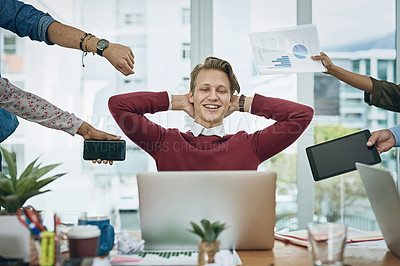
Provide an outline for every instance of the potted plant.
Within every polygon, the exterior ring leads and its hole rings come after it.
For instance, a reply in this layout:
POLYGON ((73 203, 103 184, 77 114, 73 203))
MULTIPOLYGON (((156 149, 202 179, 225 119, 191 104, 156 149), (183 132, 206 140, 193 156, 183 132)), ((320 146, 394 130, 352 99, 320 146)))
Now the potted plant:
POLYGON ((18 220, 16 215, 16 210, 24 206, 25 202, 31 197, 50 191, 48 190, 40 190, 45 186, 65 174, 65 173, 58 174, 45 178, 42 177, 60 164, 54 164, 41 167, 41 164, 36 164, 38 158, 32 162, 27 166, 18 178, 17 174, 16 155, 7 151, 5 148, 0 147, 4 159, 8 168, 9 175, 0 172, 0 207, 2 208, 0 211, 0 238, 7 240, 0 244, 0 255, 4 257, 17 257, 24 258, 25 262, 30 259, 29 254, 30 233, 18 220))
POLYGON ((224 230, 226 225, 225 223, 221 223, 217 221, 213 223, 206 219, 202 219, 201 224, 202 228, 194 222, 190 222, 192 227, 189 231, 197 235, 202 239, 198 246, 199 250, 198 261, 198 265, 203 265, 215 262, 214 256, 219 250, 219 246, 220 242, 217 240, 220 233, 224 230))
POLYGON ((11 153, 1 147, 0 148, 2 153, 5 161, 6 161, 9 173, 9 177, 0 171, 0 206, 5 209, 0 211, 0 214, 10 215, 15 214, 17 209, 22 207, 29 198, 50 191, 50 190, 39 191, 41 188, 57 179, 65 174, 65 173, 58 174, 47 178, 41 178, 46 174, 60 164, 54 164, 41 167, 41 164, 36 165, 38 158, 31 162, 19 177, 17 177, 17 169, 15 153, 11 153))

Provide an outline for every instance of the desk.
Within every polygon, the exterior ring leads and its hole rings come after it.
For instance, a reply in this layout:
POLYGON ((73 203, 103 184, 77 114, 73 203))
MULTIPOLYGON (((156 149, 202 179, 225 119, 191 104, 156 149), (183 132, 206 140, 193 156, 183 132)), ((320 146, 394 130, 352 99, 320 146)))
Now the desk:
MULTIPOLYGON (((242 265, 260 265, 273 266, 304 265, 311 266, 312 264, 311 258, 308 252, 307 248, 285 243, 276 240, 273 250, 267 251, 237 251, 242 261, 242 265)), ((400 258, 397 257, 388 250, 384 249, 353 249, 345 249, 345 266, 396 266, 400 265, 400 258)))

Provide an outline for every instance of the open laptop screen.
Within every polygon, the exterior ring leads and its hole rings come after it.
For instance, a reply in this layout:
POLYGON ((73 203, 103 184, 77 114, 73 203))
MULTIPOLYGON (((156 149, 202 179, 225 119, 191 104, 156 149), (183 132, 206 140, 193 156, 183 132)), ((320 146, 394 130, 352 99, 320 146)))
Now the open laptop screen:
POLYGON ((205 217, 212 222, 218 221, 227 223, 227 229, 222 232, 219 238, 221 249, 272 249, 274 241, 276 173, 268 172, 244 171, 196 171, 192 172, 170 172, 138 173, 139 207, 142 235, 145 242, 145 249, 196 249, 200 239, 195 235, 189 232, 191 220, 197 223, 205 217))

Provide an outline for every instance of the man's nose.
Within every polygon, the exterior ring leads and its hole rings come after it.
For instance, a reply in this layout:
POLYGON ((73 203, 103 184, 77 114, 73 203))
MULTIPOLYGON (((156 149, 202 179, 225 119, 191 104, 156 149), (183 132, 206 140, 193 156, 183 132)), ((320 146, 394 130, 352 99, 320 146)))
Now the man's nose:
POLYGON ((216 90, 210 90, 209 93, 208 97, 210 98, 208 99, 214 100, 218 99, 218 96, 216 90))

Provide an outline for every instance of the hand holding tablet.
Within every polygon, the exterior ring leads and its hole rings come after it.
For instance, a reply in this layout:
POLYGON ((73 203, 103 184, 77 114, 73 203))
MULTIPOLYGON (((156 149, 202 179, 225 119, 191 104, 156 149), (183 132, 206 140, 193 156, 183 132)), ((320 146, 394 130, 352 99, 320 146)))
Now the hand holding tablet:
POLYGON ((305 148, 313 176, 314 180, 319 181, 334 176, 346 173, 351 171, 356 170, 355 163, 358 162, 373 165, 381 162, 380 156, 375 146, 369 147, 366 144, 371 134, 369 130, 365 130, 342 137, 305 148))

